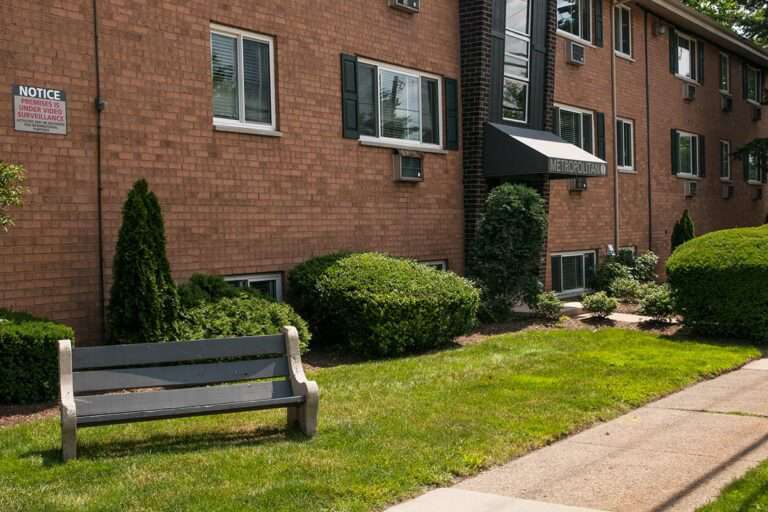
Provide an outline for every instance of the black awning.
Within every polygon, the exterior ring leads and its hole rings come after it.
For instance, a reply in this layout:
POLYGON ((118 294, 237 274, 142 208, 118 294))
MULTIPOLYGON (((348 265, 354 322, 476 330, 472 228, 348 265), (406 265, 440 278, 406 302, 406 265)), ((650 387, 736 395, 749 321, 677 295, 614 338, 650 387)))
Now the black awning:
POLYGON ((607 163, 588 152, 562 139, 553 133, 488 122, 486 126, 484 158, 485 176, 495 177, 549 175, 551 179, 581 177, 602 177, 607 175, 607 163))

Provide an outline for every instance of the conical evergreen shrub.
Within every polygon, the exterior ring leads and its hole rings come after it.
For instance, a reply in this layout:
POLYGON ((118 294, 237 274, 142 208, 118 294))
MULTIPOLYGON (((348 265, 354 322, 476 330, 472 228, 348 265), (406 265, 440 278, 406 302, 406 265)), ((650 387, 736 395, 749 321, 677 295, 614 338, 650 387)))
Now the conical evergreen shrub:
POLYGON ((109 335, 112 341, 118 343, 138 343, 162 341, 173 338, 174 323, 178 316, 179 308, 178 292, 170 274, 170 266, 166 257, 163 218, 157 197, 150 192, 146 180, 139 180, 129 193, 123 208, 123 219, 113 264, 113 281, 108 312, 109 335))
POLYGON ((676 248, 695 238, 695 227, 687 209, 686 209, 683 214, 682 218, 675 224, 672 235, 672 252, 674 252, 676 248))

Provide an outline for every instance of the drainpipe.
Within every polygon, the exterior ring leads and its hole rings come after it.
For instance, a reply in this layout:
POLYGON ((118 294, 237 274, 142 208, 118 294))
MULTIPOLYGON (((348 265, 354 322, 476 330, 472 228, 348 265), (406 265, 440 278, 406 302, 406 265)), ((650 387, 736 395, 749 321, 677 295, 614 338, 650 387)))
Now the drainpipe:
POLYGON ((97 0, 92 1, 95 62, 95 72, 96 94, 95 105, 97 118, 96 123, 96 160, 97 202, 97 229, 99 277, 98 290, 102 341, 106 339, 106 317, 105 304, 106 300, 104 262, 103 231, 103 197, 102 174, 102 113, 107 104, 102 100, 100 62, 100 47, 97 0))
POLYGON ((653 251, 653 233, 652 194, 653 196, 652 185, 651 146, 651 119, 650 86, 649 44, 648 41, 649 34, 648 25, 649 18, 648 11, 644 9, 644 35, 645 57, 645 63, 646 115, 646 125, 647 131, 646 135, 647 159, 647 182, 648 204, 648 249, 653 251))

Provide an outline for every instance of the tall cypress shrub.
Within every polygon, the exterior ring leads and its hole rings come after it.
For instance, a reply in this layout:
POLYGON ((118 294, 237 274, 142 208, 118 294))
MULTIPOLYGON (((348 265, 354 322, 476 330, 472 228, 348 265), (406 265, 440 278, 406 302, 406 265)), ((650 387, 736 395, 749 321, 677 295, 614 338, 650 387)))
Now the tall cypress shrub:
POLYGON ((676 223, 673 230, 671 243, 672 243, 671 249, 673 253, 676 248, 695 238, 695 227, 687 209, 686 209, 683 214, 682 218, 676 223))
POLYGON ((170 267, 166 256, 163 218, 157 197, 150 192, 146 180, 140 180, 132 188, 123 207, 123 219, 113 264, 113 281, 108 312, 109 333, 112 341, 119 343, 134 343, 163 341, 173 337, 173 325, 178 316, 179 306, 178 292, 171 278, 170 267))

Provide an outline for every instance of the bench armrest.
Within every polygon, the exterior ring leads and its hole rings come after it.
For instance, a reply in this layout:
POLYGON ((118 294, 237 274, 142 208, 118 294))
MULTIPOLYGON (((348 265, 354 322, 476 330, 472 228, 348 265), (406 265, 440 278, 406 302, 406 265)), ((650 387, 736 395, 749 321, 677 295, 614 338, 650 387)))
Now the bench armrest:
POLYGON ((70 340, 60 340, 58 345, 60 386, 59 401, 62 411, 62 417, 64 417, 65 412, 69 415, 75 416, 76 412, 74 397, 73 380, 72 359, 72 344, 70 340))
POLYGON ((317 427, 317 415, 319 404, 319 388, 316 382, 307 380, 301 360, 300 349, 300 342, 298 332, 296 328, 291 326, 286 326, 281 330, 285 337, 286 347, 286 354, 288 361, 289 373, 288 377, 291 384, 292 390, 295 395, 305 397, 304 407, 307 419, 306 421, 305 430, 309 435, 313 435, 317 427))

